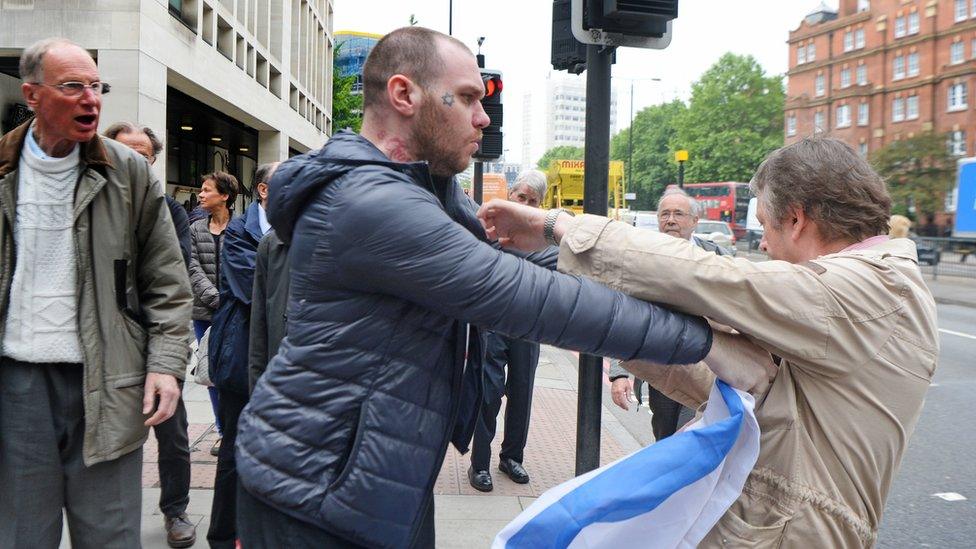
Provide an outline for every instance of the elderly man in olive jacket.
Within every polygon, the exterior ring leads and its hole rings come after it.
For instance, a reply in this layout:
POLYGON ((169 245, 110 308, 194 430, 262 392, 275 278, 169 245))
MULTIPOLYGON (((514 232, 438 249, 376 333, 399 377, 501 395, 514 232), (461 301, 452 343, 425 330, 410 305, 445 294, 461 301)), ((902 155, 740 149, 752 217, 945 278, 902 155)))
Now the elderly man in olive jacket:
POLYGON ((109 87, 100 81, 95 63, 85 50, 63 39, 48 39, 26 48, 20 63, 24 97, 37 116, 0 139, 0 343, 0 543, 5 547, 58 547, 65 513, 73 547, 139 547, 140 532, 142 447, 149 426, 163 422, 174 413, 188 356, 190 302, 189 281, 162 190, 144 158, 120 143, 96 135, 102 97, 109 87))

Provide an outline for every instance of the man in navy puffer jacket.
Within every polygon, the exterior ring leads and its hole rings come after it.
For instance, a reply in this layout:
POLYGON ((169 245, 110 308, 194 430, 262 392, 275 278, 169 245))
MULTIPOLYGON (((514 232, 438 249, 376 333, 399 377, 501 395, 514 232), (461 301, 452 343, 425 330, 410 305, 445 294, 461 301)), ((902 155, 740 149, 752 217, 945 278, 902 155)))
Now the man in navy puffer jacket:
POLYGON ((391 32, 376 45, 364 68, 364 119, 362 135, 346 131, 337 134, 320 150, 284 162, 274 175, 267 214, 279 237, 289 244, 290 286, 287 334, 240 418, 237 451, 239 481, 238 533, 246 549, 278 546, 287 538, 290 547, 433 547, 433 486, 449 441, 465 451, 473 430, 477 398, 461 399, 463 384, 475 382, 481 356, 482 327, 515 337, 620 358, 641 358, 661 363, 688 364, 704 359, 711 347, 711 332, 705 321, 640 301, 581 278, 562 275, 492 248, 453 176, 467 167, 488 118, 480 104, 485 89, 473 56, 461 42, 426 28, 411 27, 391 32))

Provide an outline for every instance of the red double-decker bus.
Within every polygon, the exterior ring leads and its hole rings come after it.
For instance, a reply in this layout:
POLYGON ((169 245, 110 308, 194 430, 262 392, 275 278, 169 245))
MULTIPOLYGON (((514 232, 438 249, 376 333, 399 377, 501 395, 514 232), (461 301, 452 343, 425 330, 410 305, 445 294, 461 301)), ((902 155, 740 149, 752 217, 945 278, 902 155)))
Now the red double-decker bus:
POLYGON ((745 238, 746 234, 746 224, 750 194, 748 183, 730 182, 717 182, 715 183, 702 183, 684 184, 684 190, 697 200, 702 211, 701 218, 711 220, 724 221, 730 224, 737 239, 745 238))

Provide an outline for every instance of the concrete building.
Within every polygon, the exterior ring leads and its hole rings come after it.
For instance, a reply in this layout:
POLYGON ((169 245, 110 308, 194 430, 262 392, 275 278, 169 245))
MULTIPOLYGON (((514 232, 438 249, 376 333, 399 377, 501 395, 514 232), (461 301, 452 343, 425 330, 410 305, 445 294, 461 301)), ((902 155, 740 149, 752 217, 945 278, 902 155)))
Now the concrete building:
MULTIPOLYGON (((521 152, 523 169, 533 168, 546 151, 557 146, 583 147, 585 139, 585 119, 586 103, 585 76, 550 75, 545 82, 544 92, 530 92, 523 95, 522 130, 521 152)), ((612 137, 617 131, 617 90, 615 82, 611 89, 611 108, 610 133, 612 137)))
POLYGON ((950 150, 959 156, 976 154, 976 99, 976 5, 975 0, 840 0, 837 12, 823 7, 808 15, 788 37, 790 55, 785 113, 785 139, 787 144, 817 132, 826 132, 847 142, 866 155, 888 143, 930 130, 947 134, 950 150))
POLYGON ((335 61, 335 73, 342 76, 356 76, 356 81, 353 85, 353 94, 362 94, 362 83, 363 67, 369 54, 383 35, 354 31, 336 31, 335 40, 338 50, 335 61))
POLYGON ((113 87, 103 100, 100 129, 123 119, 153 128, 165 141, 165 149, 153 167, 170 194, 183 201, 200 186, 199 175, 218 169, 232 173, 249 189, 256 163, 280 160, 322 145, 331 133, 331 97, 333 0, 92 0, 87 2, 52 0, 1 0, 0 5, 0 108, 4 132, 9 130, 23 111, 17 64, 23 48, 44 37, 63 36, 88 49, 96 59, 101 78, 113 87))

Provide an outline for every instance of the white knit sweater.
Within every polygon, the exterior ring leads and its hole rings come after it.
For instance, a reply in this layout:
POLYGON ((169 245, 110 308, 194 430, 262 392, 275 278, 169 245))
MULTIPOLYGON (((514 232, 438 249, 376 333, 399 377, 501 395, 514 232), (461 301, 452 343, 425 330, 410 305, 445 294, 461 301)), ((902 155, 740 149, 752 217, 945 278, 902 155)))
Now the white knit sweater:
POLYGON ((83 362, 77 321, 76 254, 73 230, 74 195, 80 171, 78 145, 68 156, 61 158, 43 158, 37 155, 25 140, 18 171, 18 188, 15 231, 16 261, 2 346, 3 355, 16 360, 33 363, 83 362))

